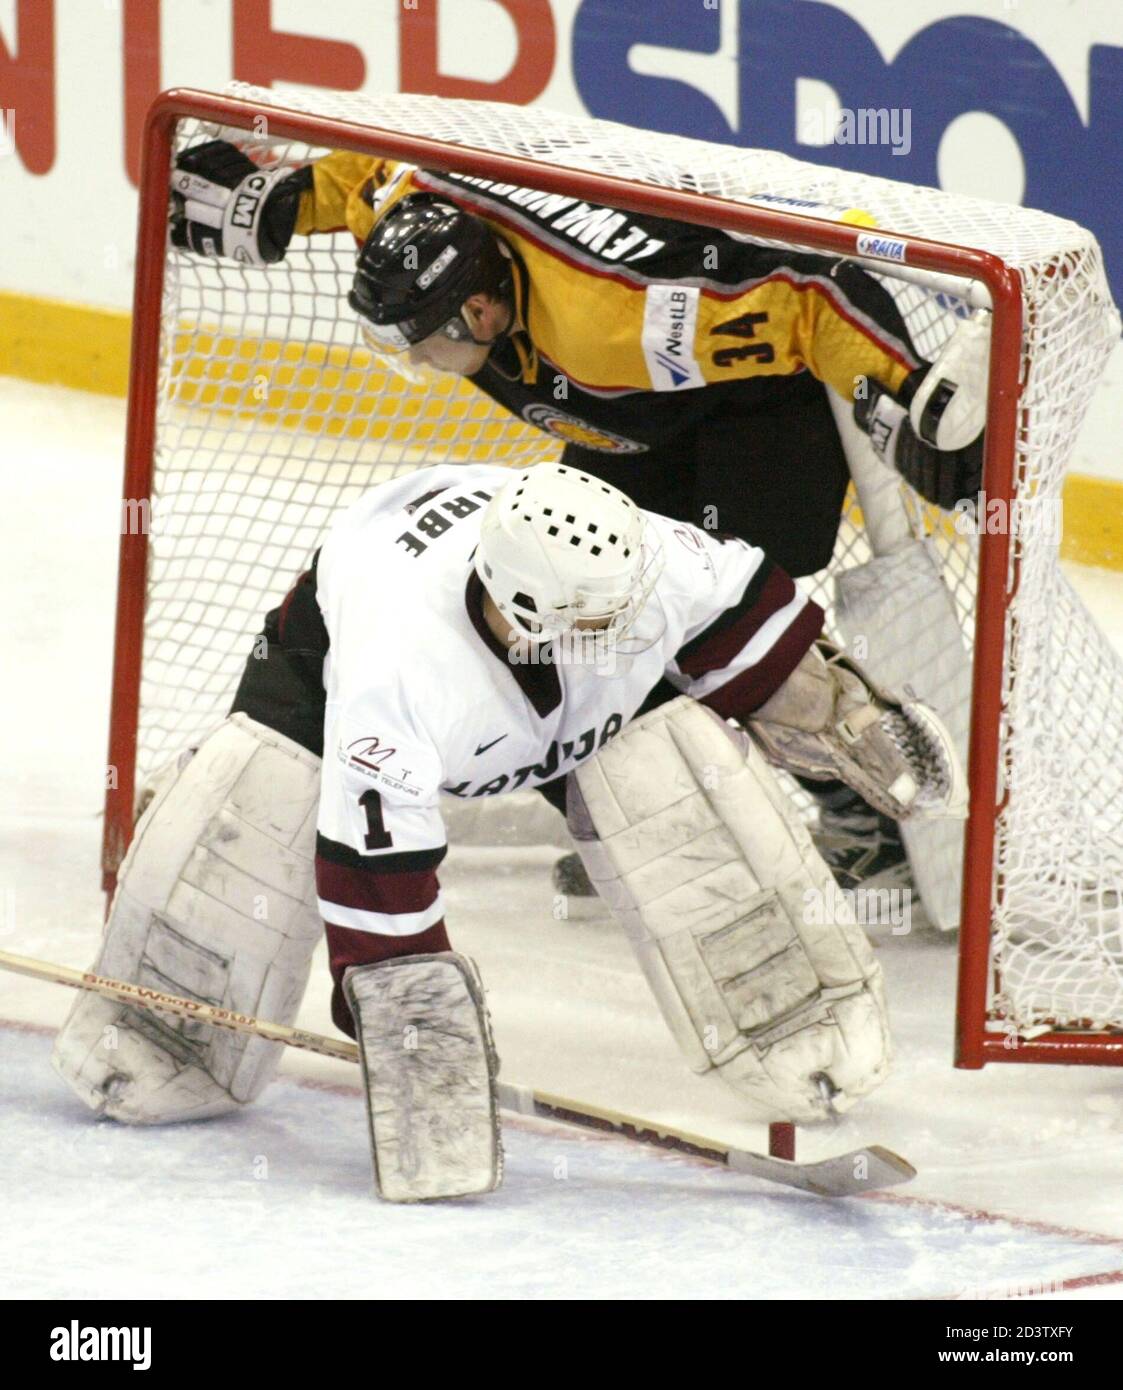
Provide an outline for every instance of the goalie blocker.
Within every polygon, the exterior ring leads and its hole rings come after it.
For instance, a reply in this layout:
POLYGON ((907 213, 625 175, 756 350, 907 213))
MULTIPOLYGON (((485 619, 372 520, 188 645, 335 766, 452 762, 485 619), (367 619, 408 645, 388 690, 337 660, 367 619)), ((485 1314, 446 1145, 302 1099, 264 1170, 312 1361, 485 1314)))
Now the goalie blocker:
POLYGON ((498 1188, 503 1173, 496 1086, 498 1064, 482 984, 474 963, 456 952, 397 957, 346 971, 344 993, 356 1024, 377 1190, 386 1201, 407 1202, 482 1194, 498 1188))

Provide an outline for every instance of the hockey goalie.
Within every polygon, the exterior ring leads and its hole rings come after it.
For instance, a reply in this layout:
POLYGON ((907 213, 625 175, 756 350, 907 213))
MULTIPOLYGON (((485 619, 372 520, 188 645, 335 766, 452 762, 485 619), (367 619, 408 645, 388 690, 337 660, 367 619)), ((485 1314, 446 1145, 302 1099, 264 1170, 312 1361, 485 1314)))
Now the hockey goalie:
MULTIPOLYGON (((226 722, 158 778, 123 865, 96 970, 288 1024, 295 1021, 318 937, 326 930, 336 1023, 361 1049, 377 1191, 388 1200, 410 1201, 491 1191, 502 1176, 495 1094, 497 1061, 479 972, 450 942, 437 871, 446 850, 440 797, 475 798, 534 788, 566 815, 591 879, 625 930, 666 1021, 690 1065, 729 1084, 754 1118, 810 1120, 851 1105, 885 1078, 891 1049, 880 967, 769 764, 812 779, 842 779, 886 815, 905 821, 959 814, 965 789, 950 736, 928 708, 876 686, 857 663, 821 639, 823 614, 761 550, 642 510, 613 486, 570 465, 542 464, 518 473, 488 464, 430 467, 375 488, 339 517, 309 569, 264 624, 226 722)), ((277 1069, 280 1045, 81 996, 57 1038, 54 1066, 91 1108, 126 1123, 158 1123, 217 1115, 255 1100, 277 1069)))

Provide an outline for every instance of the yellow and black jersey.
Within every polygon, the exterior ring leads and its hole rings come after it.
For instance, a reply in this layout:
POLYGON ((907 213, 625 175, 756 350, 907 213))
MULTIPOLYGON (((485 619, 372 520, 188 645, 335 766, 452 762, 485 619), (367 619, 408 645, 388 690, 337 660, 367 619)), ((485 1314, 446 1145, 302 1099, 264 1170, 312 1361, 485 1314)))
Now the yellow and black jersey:
POLYGON ((303 234, 348 228, 361 243, 384 211, 412 191, 438 192, 487 222, 512 249, 516 267, 515 327, 472 381, 515 414, 571 443, 609 452, 638 452, 688 429, 733 395, 748 409, 767 401, 780 379, 806 371, 851 398, 857 377, 871 377, 896 395, 922 363, 892 298, 880 283, 850 262, 752 245, 716 230, 586 203, 578 198, 465 175, 443 174, 341 151, 314 164, 310 187, 302 196, 295 231, 303 234))

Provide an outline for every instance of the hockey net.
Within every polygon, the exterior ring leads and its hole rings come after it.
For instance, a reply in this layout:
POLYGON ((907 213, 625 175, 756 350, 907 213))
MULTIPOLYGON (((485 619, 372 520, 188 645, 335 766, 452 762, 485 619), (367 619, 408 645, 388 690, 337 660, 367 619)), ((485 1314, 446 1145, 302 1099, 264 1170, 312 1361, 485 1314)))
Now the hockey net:
MULTIPOLYGON (((920 354, 930 360, 983 291, 972 261, 954 257, 954 248, 981 251, 1010 272, 1021 303, 993 344, 1014 389, 987 432, 1005 440, 1014 496, 1046 513, 1059 505, 1065 466, 1118 325, 1095 238, 1076 225, 1048 215, 814 165, 781 155, 683 139, 541 110, 434 98, 262 90, 235 84, 223 98, 169 94, 150 118, 138 259, 136 315, 110 761, 118 778, 108 797, 104 870, 110 884, 131 832, 135 795, 156 769, 222 720, 260 621, 305 566, 335 514, 375 483, 425 463, 479 461, 523 464, 556 457, 565 441, 526 426, 459 379, 437 375, 409 381, 369 353, 346 302, 357 246, 348 232, 295 239, 283 263, 260 269, 190 257, 166 246, 166 182, 169 152, 222 134, 263 163, 301 164, 334 147, 388 153, 386 131, 441 142, 445 167, 501 179, 536 188, 522 161, 534 161, 543 182, 597 205, 597 175, 761 208, 736 233, 764 244, 827 250, 821 223, 800 223, 793 213, 860 208, 887 232, 945 245, 947 263, 939 271, 865 262, 895 296, 920 354)), ((980 544, 900 484, 912 531, 935 547, 969 653, 979 633, 994 676, 979 678, 970 708, 945 713, 975 727, 986 789, 973 799, 967 874, 972 933, 964 917, 959 1060, 1119 1060, 1123 1011, 1123 667, 1060 571, 1055 536, 1018 534, 1001 547, 985 615, 979 617, 980 544)), ((836 574, 871 557, 859 510, 850 502, 830 569, 806 583, 831 614, 836 574)), ((922 633, 901 635, 922 654, 922 633)))

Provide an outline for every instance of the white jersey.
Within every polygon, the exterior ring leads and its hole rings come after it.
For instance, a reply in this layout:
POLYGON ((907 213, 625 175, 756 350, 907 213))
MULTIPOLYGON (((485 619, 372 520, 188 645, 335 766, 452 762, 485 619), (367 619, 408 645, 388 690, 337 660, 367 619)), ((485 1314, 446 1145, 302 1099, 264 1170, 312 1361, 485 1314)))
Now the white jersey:
POLYGON ((417 471, 376 488, 339 517, 321 551, 317 573, 317 597, 331 643, 324 669, 326 704, 317 878, 322 912, 328 924, 386 935, 414 935, 440 922, 444 911, 434 870, 446 851, 441 795, 470 799, 555 784, 622 729, 662 679, 727 716, 746 714, 763 703, 786 678, 821 631, 823 614, 758 548, 649 513, 652 540, 662 545, 665 566, 629 637, 629 644, 644 648, 607 675, 580 663, 553 664, 548 647, 531 663, 522 647, 513 656, 489 632, 482 613, 483 591, 472 564, 486 502, 511 476, 503 466, 445 465, 417 471))

